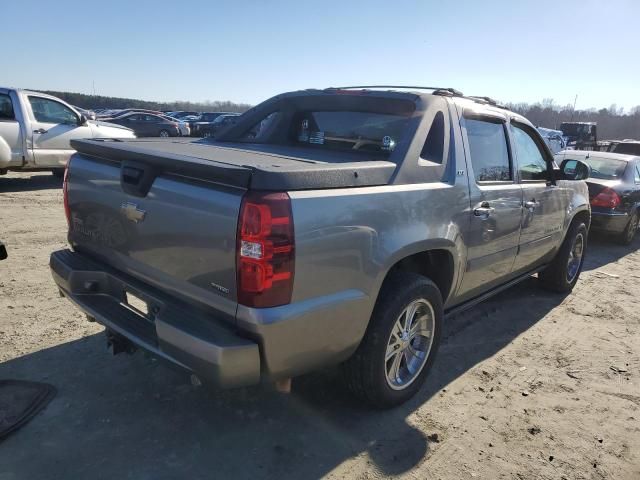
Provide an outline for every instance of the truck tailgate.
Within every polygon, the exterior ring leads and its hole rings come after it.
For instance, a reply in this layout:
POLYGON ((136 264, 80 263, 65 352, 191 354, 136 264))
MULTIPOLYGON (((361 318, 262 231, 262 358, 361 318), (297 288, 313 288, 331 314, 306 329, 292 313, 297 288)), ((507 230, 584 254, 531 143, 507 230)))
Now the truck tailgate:
POLYGON ((188 178, 139 163, 123 161, 110 161, 78 153, 70 160, 67 186, 70 215, 69 240, 73 247, 157 288, 190 302, 214 309, 233 321, 236 311, 236 286, 235 259, 237 222, 244 189, 210 181, 188 178))

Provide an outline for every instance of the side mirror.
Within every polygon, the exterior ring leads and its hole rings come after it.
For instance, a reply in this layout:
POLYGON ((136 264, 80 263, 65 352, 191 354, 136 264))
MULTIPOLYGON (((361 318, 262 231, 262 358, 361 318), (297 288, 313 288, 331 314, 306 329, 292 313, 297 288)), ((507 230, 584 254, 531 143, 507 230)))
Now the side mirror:
POLYGON ((3 260, 7 258, 8 256, 7 251, 5 246, 0 241, 0 260, 3 260))
POLYGON ((81 114, 78 121, 78 126, 82 126, 87 124, 88 119, 87 118, 84 114, 81 114))
POLYGON ((584 180, 588 179, 591 173, 591 169, 589 165, 579 160, 571 159, 565 159, 561 165, 561 170, 563 174, 563 179, 570 180, 584 180))

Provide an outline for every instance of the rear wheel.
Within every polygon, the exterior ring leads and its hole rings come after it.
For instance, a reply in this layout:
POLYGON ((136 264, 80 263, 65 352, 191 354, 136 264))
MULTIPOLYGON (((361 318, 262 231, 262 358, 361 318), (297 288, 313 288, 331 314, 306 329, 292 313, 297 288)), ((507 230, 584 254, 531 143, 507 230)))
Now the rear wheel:
POLYGON ((64 177, 64 169, 55 169, 50 172, 52 173, 54 177, 61 179, 64 177))
POLYGON ((632 215, 625 229, 622 233, 619 238, 619 242, 624 245, 628 245, 632 243, 638 229, 640 221, 640 216, 637 210, 632 215))
POLYGON ((420 389, 433 363, 439 343, 443 314, 442 298, 439 289, 432 281, 418 274, 399 272, 393 274, 385 283, 375 308, 366 333, 356 352, 342 367, 348 387, 354 394, 375 407, 386 408, 398 405, 408 400, 420 389))
POLYGON ((161 137, 165 138, 170 136, 169 132, 168 131, 163 129, 164 130, 160 130, 159 135, 161 137))
POLYGON ((577 282, 582 269, 587 248, 587 241, 588 231, 585 222, 581 220, 575 220, 571 225, 563 242, 556 256, 546 269, 539 274, 539 279, 544 287, 550 290, 561 293, 565 293, 571 291, 577 282))

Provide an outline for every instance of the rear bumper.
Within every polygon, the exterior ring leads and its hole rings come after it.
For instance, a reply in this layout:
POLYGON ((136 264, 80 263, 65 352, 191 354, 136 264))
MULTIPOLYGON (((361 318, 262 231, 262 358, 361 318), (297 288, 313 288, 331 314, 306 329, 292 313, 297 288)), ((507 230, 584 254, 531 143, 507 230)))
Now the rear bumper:
POLYGON ((104 265, 99 264, 84 255, 66 249, 52 253, 50 260, 50 265, 53 277, 61 292, 81 309, 109 329, 125 337, 133 343, 159 357, 195 373, 204 381, 223 388, 251 385, 260 382, 260 356, 258 343, 239 336, 210 314, 194 309, 104 265), (146 302, 149 307, 148 317, 123 305, 124 292, 131 292, 146 302))
POLYGON ((600 212, 591 210, 591 229, 601 231, 607 231, 617 233, 623 232, 629 221, 629 216, 627 213, 619 212, 600 212))

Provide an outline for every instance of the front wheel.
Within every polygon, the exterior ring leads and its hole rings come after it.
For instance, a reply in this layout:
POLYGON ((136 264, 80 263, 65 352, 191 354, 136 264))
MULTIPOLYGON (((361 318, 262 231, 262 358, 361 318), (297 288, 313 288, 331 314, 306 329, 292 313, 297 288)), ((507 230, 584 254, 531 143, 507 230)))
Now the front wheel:
POLYGON ((161 137, 165 138, 170 136, 169 132, 168 131, 163 129, 164 130, 160 130, 159 135, 161 137))
POLYGON ((414 273, 396 272, 386 281, 375 308, 363 340, 354 354, 343 366, 343 372, 349 389, 357 396, 372 406, 383 408, 394 407, 406 401, 416 394, 424 382, 434 360, 439 343, 443 316, 443 305, 441 293, 436 285, 427 278, 414 273))
POLYGON ((539 279, 544 288, 560 293, 570 292, 574 287, 581 273, 587 248, 587 242, 588 232, 586 224, 582 220, 577 220, 572 223, 562 244, 558 252, 553 260, 543 271, 539 273, 539 279))

